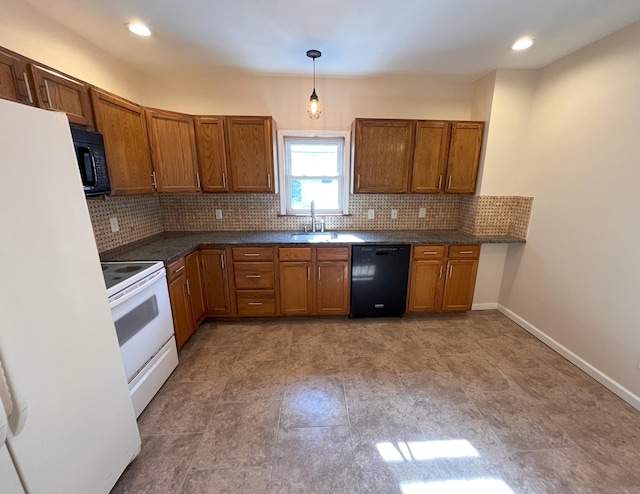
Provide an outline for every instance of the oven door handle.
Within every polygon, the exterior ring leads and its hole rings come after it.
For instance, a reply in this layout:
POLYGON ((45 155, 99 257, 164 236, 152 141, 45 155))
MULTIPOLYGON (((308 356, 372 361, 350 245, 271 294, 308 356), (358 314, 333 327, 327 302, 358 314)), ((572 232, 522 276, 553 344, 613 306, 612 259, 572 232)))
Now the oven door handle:
POLYGON ((112 310, 126 301, 134 297, 146 289, 152 284, 165 277, 166 270, 164 268, 152 274, 123 291, 113 296, 109 299, 109 303, 112 310))

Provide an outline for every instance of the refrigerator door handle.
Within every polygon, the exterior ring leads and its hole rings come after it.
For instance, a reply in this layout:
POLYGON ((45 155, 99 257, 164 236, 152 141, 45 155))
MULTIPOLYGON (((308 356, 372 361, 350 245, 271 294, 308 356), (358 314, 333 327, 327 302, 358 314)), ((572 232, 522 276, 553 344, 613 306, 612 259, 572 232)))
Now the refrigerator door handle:
POLYGON ((21 396, 17 393, 9 375, 6 372, 2 363, 2 357, 0 354, 0 398, 10 427, 14 436, 19 435, 23 429, 27 419, 28 409, 27 403, 23 401, 21 396))
POLYGON ((5 443, 7 439, 8 431, 8 422, 7 418, 6 409, 2 406, 0 406, 0 448, 2 448, 5 443))

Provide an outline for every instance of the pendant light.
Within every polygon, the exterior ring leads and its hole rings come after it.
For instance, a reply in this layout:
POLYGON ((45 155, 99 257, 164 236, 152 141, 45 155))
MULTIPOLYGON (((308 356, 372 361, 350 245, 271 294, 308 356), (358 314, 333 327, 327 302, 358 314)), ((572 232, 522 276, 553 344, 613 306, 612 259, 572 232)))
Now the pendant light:
POLYGON ((308 106, 307 111, 310 119, 314 120, 319 118, 321 114, 321 109, 318 97, 316 93, 315 86, 315 59, 321 57, 321 52, 318 50, 309 50, 306 52, 306 56, 313 59, 313 89, 308 106))

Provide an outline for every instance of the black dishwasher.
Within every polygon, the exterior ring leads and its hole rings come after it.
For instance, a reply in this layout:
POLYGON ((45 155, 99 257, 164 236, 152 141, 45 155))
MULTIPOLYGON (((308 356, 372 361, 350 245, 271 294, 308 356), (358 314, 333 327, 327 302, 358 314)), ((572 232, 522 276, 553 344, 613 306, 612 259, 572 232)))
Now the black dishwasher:
POLYGON ((400 316, 405 313, 410 255, 410 245, 367 245, 367 246, 352 246, 351 299, 350 317, 391 316, 400 316))

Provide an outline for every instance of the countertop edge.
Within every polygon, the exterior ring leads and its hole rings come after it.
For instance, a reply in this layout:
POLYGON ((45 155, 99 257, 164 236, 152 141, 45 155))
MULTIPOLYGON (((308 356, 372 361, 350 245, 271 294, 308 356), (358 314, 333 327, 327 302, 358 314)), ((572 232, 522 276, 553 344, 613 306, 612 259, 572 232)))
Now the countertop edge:
POLYGON ((335 233, 356 236, 358 241, 305 242, 293 241, 291 235, 298 232, 288 231, 229 231, 183 232, 167 231, 100 253, 100 261, 127 261, 158 260, 168 264, 196 249, 246 245, 293 245, 323 247, 334 246, 349 246, 357 244, 401 244, 424 245, 451 244, 523 244, 527 241, 516 237, 501 235, 475 235, 456 230, 377 230, 355 231, 335 231, 335 233))

